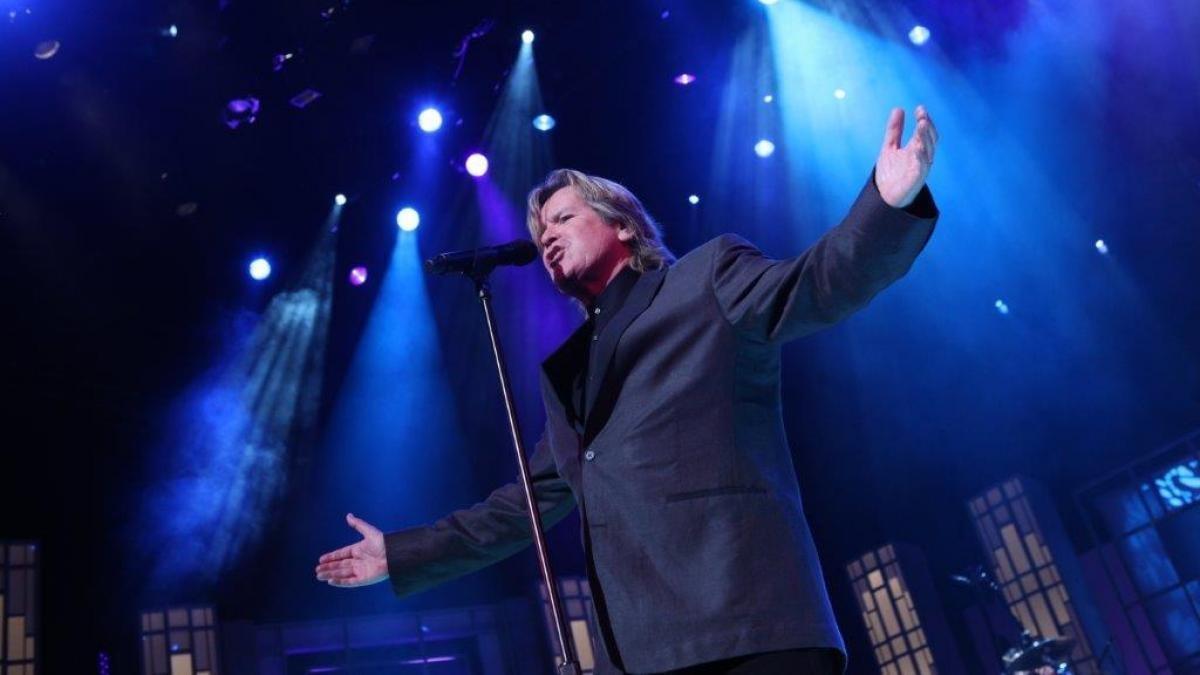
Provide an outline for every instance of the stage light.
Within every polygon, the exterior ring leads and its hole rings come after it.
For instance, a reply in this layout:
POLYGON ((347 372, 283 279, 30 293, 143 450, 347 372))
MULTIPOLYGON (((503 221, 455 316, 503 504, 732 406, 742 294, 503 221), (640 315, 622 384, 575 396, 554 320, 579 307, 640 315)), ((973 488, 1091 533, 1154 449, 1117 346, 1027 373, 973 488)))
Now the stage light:
POLYGON ((249 266, 249 273, 252 278, 258 281, 264 280, 270 276, 271 271, 271 267, 268 261, 264 258, 259 257, 252 261, 249 266))
POLYGON ((771 156, 775 150, 775 146, 773 142, 766 139, 761 139, 754 146, 754 151, 759 157, 764 158, 771 156))
POLYGON ((61 46, 59 42, 55 40, 50 40, 41 42, 36 45, 34 54, 36 59, 43 60, 47 60, 54 57, 58 52, 61 46))
POLYGON ((360 286, 365 283, 368 277, 368 272, 366 266, 356 266, 350 270, 348 277, 349 283, 353 286, 360 286))
POLYGON ((697 195, 693 194, 688 197, 689 203, 693 205, 697 205, 701 199, 697 195))
POLYGON ((275 54, 272 61, 274 71, 277 72, 281 71, 286 63, 294 57, 294 53, 289 52, 275 54))
POLYGON ((916 46, 920 46, 926 43, 930 37, 930 32, 928 28, 920 25, 915 25, 908 35, 911 42, 916 46))
POLYGON ((772 94, 768 94, 763 97, 763 102, 768 104, 773 102, 774 98, 772 94))
POLYGON ((841 100, 845 99, 847 94, 844 89, 839 88, 834 91, 834 98, 841 100))
POLYGON ((1095 247, 1098 252, 1103 255, 1107 254, 1109 250, 1105 242, 1102 239, 1095 242, 1095 247))
POLYGON ((776 4, 779 0, 759 0, 760 3, 768 6, 776 4))
POLYGON ((292 106, 301 109, 305 107, 322 96, 320 92, 310 88, 306 88, 291 98, 289 102, 292 106))
POLYGON ((465 168, 470 175, 476 177, 481 177, 487 173, 488 167, 488 159, 483 155, 479 153, 473 153, 465 160, 465 168))
POLYGON ((421 130, 427 133, 433 133, 440 129, 443 123, 443 119, 441 113, 435 108, 426 108, 419 113, 418 120, 418 124, 421 130))
POLYGON ((697 78, 693 75, 688 73, 682 73, 674 78, 674 82, 682 86, 686 86, 694 82, 697 78))
POLYGON ((535 37, 533 31, 529 30, 524 30, 521 35, 521 39, 524 44, 533 44, 535 37))
POLYGON ((342 206, 347 203, 347 199, 344 194, 338 193, 334 198, 335 204, 338 206, 342 206))
POLYGON ((223 114, 223 121, 230 129, 236 129, 241 126, 253 124, 256 120, 260 105, 259 99, 252 97, 231 99, 226 105, 223 114))
POLYGON ((172 24, 167 28, 163 30, 163 35, 169 37, 174 38, 178 36, 179 31, 176 25, 172 24))
POLYGON ((540 114, 533 119, 533 126, 537 129, 544 132, 551 130, 556 126, 556 119, 547 114, 540 114))
POLYGON ((410 207, 404 207, 397 213, 396 220, 398 226, 401 230, 409 232, 414 231, 420 225, 420 217, 418 212, 414 209, 410 207))
POLYGON ((1002 315, 1005 315, 1009 314, 1009 308, 1003 300, 997 299, 994 304, 995 309, 1002 315))

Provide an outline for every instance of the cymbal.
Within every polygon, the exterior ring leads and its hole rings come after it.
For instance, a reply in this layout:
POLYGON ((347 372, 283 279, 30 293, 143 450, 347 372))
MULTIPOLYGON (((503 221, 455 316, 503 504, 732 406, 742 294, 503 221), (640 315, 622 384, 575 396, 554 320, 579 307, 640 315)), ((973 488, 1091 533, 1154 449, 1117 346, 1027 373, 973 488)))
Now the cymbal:
POLYGON ((1054 664, 1064 659, 1069 653, 1075 642, 1072 638, 1060 637, 1052 637, 1039 640, 1035 640, 1025 647, 1011 649, 1002 656, 1006 671, 1012 672, 1028 670, 1033 670, 1040 666, 1054 664))

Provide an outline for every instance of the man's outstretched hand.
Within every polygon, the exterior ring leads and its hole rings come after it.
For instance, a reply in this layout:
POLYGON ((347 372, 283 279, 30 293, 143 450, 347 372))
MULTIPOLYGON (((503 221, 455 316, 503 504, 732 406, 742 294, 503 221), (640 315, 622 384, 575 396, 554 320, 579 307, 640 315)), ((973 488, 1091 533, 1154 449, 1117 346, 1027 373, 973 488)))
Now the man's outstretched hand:
POLYGON ((907 145, 901 146, 901 139, 904 126, 904 111, 900 108, 893 109, 887 123, 883 145, 875 169, 875 183, 883 200, 892 207, 903 208, 911 204, 923 187, 933 163, 938 133, 924 106, 917 106, 916 111, 917 125, 914 133, 907 145))
POLYGON ((362 541, 322 555, 315 569, 317 579, 338 587, 352 587, 368 585, 388 579, 388 572, 383 533, 370 524, 348 513, 346 519, 349 525, 363 535, 362 541))

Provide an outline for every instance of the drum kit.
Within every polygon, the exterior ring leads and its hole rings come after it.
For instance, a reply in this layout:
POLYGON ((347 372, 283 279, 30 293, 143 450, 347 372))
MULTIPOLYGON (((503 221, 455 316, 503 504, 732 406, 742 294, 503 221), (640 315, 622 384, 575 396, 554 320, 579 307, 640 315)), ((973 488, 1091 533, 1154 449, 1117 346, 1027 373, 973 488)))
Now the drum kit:
POLYGON ((1007 675, 1070 675, 1069 655, 1075 641, 1070 638, 1060 637, 1036 638, 1028 631, 1024 631, 1021 636, 1021 644, 1006 651, 1002 656, 1003 672, 1007 675))
MULTIPOLYGON (((1071 652, 1075 642, 1072 638, 1055 636, 1047 637, 1036 636, 1027 630, 1021 630, 1019 644, 1008 649, 1002 655, 1001 672, 1005 675, 1072 675, 1069 662, 1071 652)), ((984 567, 978 565, 950 578, 955 583, 972 588, 981 600, 989 596, 1003 600, 999 586, 984 567)), ((1012 614, 1012 619, 1020 628, 1020 621, 1012 614)))

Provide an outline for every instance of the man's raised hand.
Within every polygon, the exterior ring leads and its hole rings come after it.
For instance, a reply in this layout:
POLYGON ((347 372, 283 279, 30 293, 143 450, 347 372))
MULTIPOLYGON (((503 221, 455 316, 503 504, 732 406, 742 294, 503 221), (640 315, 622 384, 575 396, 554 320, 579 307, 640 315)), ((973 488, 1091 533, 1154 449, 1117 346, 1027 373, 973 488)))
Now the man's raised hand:
POLYGON ((901 139, 904 126, 904 111, 900 108, 893 109, 887 122, 883 144, 875 169, 875 183, 883 200, 891 206, 898 208, 906 207, 911 204, 924 185, 933 163, 936 146, 939 136, 933 122, 924 106, 920 105, 916 109, 917 126, 907 145, 901 146, 901 139))
POLYGON ((317 579, 338 587, 355 587, 377 583, 388 578, 386 554, 382 532, 367 522, 356 517, 352 514, 347 514, 346 519, 349 525, 363 535, 362 541, 322 555, 315 569, 317 579))

